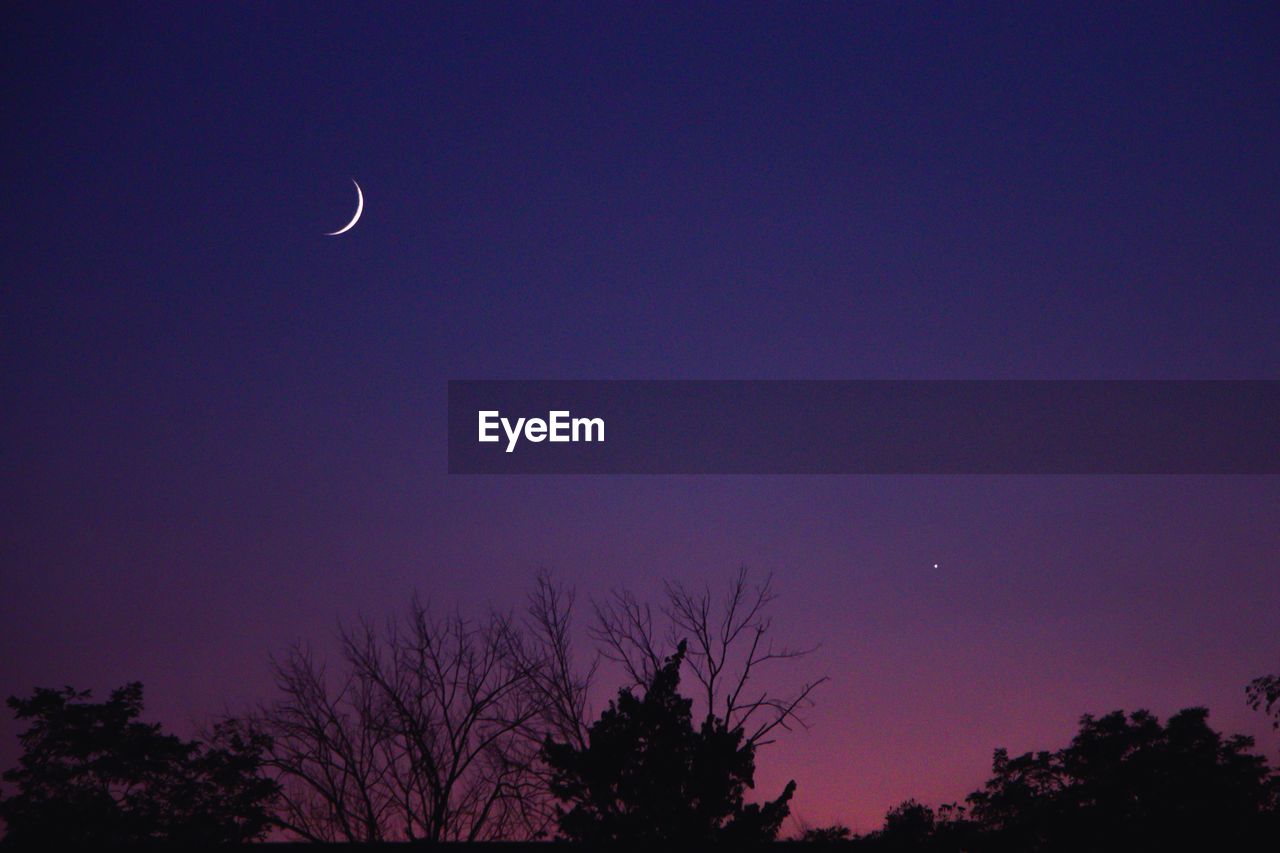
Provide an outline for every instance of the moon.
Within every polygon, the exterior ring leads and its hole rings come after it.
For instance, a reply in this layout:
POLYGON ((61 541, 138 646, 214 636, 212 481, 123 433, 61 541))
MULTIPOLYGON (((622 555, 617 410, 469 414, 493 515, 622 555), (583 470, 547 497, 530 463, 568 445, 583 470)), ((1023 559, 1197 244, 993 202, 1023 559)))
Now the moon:
POLYGON ((348 231, 356 225, 362 215, 363 207, 363 194, 359 185, 353 178, 352 181, 357 191, 357 206, 353 218, 342 228, 334 232, 327 232, 325 236, 338 236, 348 231))

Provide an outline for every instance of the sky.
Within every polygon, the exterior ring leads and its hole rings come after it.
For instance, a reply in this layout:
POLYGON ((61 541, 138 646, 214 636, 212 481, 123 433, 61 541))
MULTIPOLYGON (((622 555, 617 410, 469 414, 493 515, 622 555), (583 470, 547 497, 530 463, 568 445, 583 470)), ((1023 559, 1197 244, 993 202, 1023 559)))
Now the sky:
MULTIPOLYGON (((981 785, 997 745, 1016 751, 1064 745, 1081 713, 1209 705, 1217 728, 1254 733, 1273 758, 1280 742, 1244 704, 1244 684, 1280 667, 1280 491, 1275 477, 451 477, 445 472, 447 379, 1280 378, 1280 13, 1262 4, 1101 4, 1048 11, 1019 4, 681 5, 383 5, 283 4, 24 6, 4 31, 5 164, 0 222, 0 501, 0 694, 65 683, 101 691, 140 678, 152 714, 180 730, 269 694, 268 657, 296 639, 323 641, 340 618, 399 611, 414 591, 469 607, 514 606, 543 567, 588 597, 622 585, 653 594, 661 577, 722 584, 742 565, 775 576, 779 636, 822 646, 804 665, 830 676, 804 730, 761 753, 763 793, 796 777, 798 818, 871 829, 898 800, 952 801, 981 785), (347 235, 328 239, 354 212, 354 177, 365 191, 364 217, 347 235)), ((15 723, 0 723, 0 765, 16 760, 15 723)))

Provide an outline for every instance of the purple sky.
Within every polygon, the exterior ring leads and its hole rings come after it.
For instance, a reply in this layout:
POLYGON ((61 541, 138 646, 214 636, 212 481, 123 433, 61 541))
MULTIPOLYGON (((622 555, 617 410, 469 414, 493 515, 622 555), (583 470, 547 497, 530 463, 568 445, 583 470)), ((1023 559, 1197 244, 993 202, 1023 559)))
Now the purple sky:
MULTIPOLYGON (((1102 8, 1070 13, 862 5, 838 13, 769 5, 733 13, 438 8, 414 18, 312 5, 207 9, 23 8, 5 32, 7 150, 0 264, 0 460, 4 464, 0 567, 0 694, 65 683, 102 690, 141 678, 153 714, 178 727, 266 695, 267 655, 299 637, 323 641, 339 618, 400 610, 413 591, 472 606, 516 604, 541 566, 593 596, 621 583, 646 593, 662 575, 722 583, 742 564, 776 575, 780 634, 824 645, 809 663, 832 676, 804 732, 760 757, 766 791, 796 776, 798 816, 871 828, 898 799, 955 800, 982 782, 993 747, 1050 748, 1066 742, 1080 713, 1207 704, 1218 728, 1259 733, 1272 757, 1280 743, 1244 705, 1243 684, 1280 666, 1280 487, 1275 478, 449 478, 445 473, 445 380, 460 378, 1280 378, 1280 59, 1280 15, 1266 7, 1102 8), (344 238, 322 238, 351 216, 353 175, 365 189, 365 218, 344 238)), ((0 725, 0 763, 9 767, 18 751, 10 721, 0 725)))

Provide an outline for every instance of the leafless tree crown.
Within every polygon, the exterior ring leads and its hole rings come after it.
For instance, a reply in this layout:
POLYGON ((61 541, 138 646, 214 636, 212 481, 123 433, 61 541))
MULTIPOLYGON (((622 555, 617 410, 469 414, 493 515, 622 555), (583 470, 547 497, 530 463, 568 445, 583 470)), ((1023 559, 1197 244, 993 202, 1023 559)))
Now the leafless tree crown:
POLYGON ((584 748, 593 714, 589 699, 601 657, 619 663, 634 685, 645 685, 680 640, 688 640, 687 661, 706 711, 743 730, 754 745, 769 743, 775 730, 803 722, 800 713, 823 678, 782 690, 763 677, 769 664, 803 656, 811 650, 774 645, 767 611, 774 598, 769 577, 755 584, 742 569, 720 601, 706 588, 694 592, 679 583, 666 584, 663 604, 656 611, 624 591, 594 605, 595 624, 587 629, 597 648, 585 661, 574 658, 573 593, 540 574, 523 613, 494 613, 475 621, 456 613, 441 615, 414 597, 406 617, 377 624, 366 619, 340 629, 338 664, 330 669, 307 648, 295 646, 273 664, 279 696, 240 721, 272 739, 268 762, 283 787, 279 824, 299 837, 317 841, 469 841, 542 837, 552 829, 556 815, 541 749, 547 738, 584 748))
POLYGON ((594 603, 595 622, 590 631, 604 658, 620 666, 633 684, 644 685, 681 640, 688 642, 687 664, 697 683, 705 713, 719 715, 732 728, 741 726, 748 740, 758 746, 772 742, 777 731, 804 724, 802 711, 811 704, 812 693, 828 679, 824 677, 802 681, 788 688, 771 682, 772 676, 765 672, 774 663, 802 658, 815 650, 814 646, 800 648, 776 644, 771 634, 773 622, 768 610, 775 598, 771 575, 753 582, 747 569, 741 568, 721 598, 714 596, 709 586, 693 590, 677 580, 664 583, 664 602, 656 610, 626 590, 615 591, 609 598, 594 603))
POLYGON ((308 650, 295 646, 274 667, 280 698, 252 715, 251 724, 274 739, 270 760, 285 790, 281 825, 306 839, 366 841, 392 840, 465 841, 536 837, 547 830, 553 817, 537 756, 544 736, 580 731, 590 673, 575 675, 568 641, 571 597, 540 577, 524 621, 499 613, 474 623, 458 614, 439 617, 415 598, 406 620, 389 620, 382 628, 367 620, 340 630, 341 675, 330 675, 308 650))

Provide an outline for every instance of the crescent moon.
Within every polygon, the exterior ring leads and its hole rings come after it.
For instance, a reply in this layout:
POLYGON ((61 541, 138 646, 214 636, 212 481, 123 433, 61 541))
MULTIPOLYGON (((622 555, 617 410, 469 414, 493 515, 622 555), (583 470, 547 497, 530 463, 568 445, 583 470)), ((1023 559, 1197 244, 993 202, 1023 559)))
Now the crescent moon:
POLYGON ((357 190, 357 207, 353 218, 342 228, 334 232, 327 232, 325 236, 338 236, 348 231, 357 224, 362 214, 363 208, 363 195, 359 184, 353 179, 351 179, 357 190))

